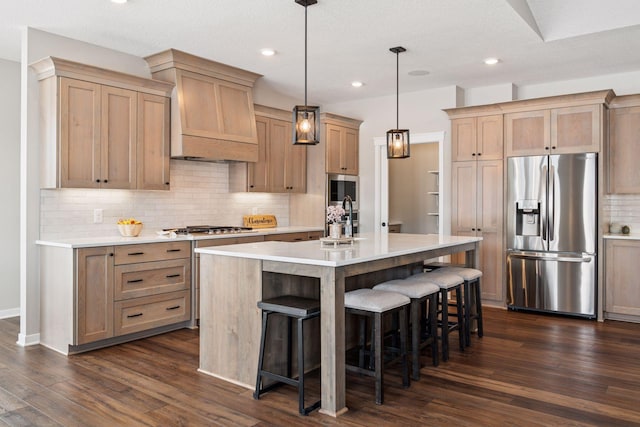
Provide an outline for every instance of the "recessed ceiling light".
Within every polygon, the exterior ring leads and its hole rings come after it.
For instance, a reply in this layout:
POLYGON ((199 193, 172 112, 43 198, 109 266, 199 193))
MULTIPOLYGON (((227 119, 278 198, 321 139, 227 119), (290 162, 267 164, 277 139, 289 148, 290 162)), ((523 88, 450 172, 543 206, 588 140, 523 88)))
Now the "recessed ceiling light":
POLYGON ((408 75, 413 76, 424 76, 429 74, 429 71, 425 70, 413 70, 409 72, 408 71, 408 75))
POLYGON ((351 84, 353 87, 358 88, 362 87, 364 85, 363 82, 359 81, 353 81, 351 84))
POLYGON ((271 56, 275 55, 276 51, 274 49, 268 48, 264 48, 260 50, 261 54, 265 56, 271 56))
POLYGON ((484 61, 485 64, 488 65, 494 65, 500 62, 500 59, 496 58, 486 58, 484 61))
POLYGON ((111 0, 112 3, 120 4, 124 4, 127 3, 128 0, 111 0))

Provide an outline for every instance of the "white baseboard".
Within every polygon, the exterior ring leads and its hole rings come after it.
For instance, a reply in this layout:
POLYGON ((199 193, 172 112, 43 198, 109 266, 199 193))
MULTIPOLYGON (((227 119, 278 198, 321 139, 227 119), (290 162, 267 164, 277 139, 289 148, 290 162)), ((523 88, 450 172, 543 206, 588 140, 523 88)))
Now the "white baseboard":
POLYGON ((25 347, 27 346, 36 345, 40 343, 40 335, 39 333, 37 334, 33 334, 29 335, 19 334, 18 337, 17 345, 25 347))
POLYGON ((0 319, 10 318, 12 317, 16 317, 20 315, 20 309, 19 307, 17 308, 0 310, 0 319))

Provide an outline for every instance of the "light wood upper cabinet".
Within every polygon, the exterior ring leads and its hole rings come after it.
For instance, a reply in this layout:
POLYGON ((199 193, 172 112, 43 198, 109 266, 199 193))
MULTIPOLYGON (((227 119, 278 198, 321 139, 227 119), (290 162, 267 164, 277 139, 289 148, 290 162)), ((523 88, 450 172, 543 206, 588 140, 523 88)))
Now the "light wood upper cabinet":
POLYGON ((636 106, 609 109, 609 139, 605 157, 606 167, 606 192, 610 194, 640 194, 640 97, 635 96, 636 106))
POLYGON ((254 82, 261 75, 172 49, 145 57, 154 78, 176 84, 176 91, 172 94, 171 143, 171 156, 178 158, 195 158, 208 161, 225 160, 252 162, 258 161, 258 136, 256 126, 252 90, 254 82))
POLYGON ((605 244, 605 316, 609 318, 615 318, 615 315, 630 316, 636 316, 636 320, 640 318, 640 293, 638 287, 638 277, 640 277, 640 245, 640 241, 617 239, 606 239, 605 244))
POLYGON ((169 188, 170 182, 170 119, 170 103, 167 97, 143 93, 138 93, 138 102, 137 157, 137 188, 148 190, 165 190, 169 188))
POLYGON ((495 115, 455 119, 451 121, 452 131, 452 161, 492 160, 503 158, 503 115, 495 115))
POLYGON ((321 136, 325 140, 326 173, 354 175, 358 175, 359 171, 359 128, 361 121, 322 112, 321 117, 322 126, 323 130, 321 136))
POLYGON ((77 270, 76 274, 77 286, 77 295, 75 313, 77 327, 75 344, 79 345, 98 340, 110 338, 114 335, 113 314, 114 282, 114 247, 97 247, 91 248, 78 249, 76 253, 76 259, 77 270))
POLYGON ((304 193, 306 189, 306 172, 307 150, 306 146, 292 144, 292 120, 290 112, 260 105, 256 105, 256 125, 258 136, 259 155, 257 163, 234 163, 229 166, 230 180, 230 191, 238 191, 284 193, 304 193))
POLYGON ((590 152, 599 152, 601 138, 602 105, 583 105, 567 107, 505 114, 505 133, 506 153, 508 157, 517 156, 590 152))
POLYGON ((173 85, 51 57, 32 64, 40 79, 41 135, 41 187, 46 188, 106 188, 129 189, 169 189, 169 109, 168 98, 173 85))

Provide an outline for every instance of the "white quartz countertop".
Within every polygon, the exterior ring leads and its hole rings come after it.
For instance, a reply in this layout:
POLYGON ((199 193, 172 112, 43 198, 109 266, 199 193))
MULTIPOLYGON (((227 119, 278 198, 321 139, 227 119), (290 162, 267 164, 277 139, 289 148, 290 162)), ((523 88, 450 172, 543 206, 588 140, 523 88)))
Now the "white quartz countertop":
POLYGON ((147 243, 152 243, 172 241, 184 241, 233 238, 249 236, 317 231, 322 231, 322 227, 296 226, 289 226, 285 227, 281 227, 258 229, 236 233, 215 235, 201 234, 178 235, 174 238, 167 235, 159 235, 154 231, 145 231, 136 237, 124 237, 120 236, 114 226, 114 234, 107 236, 77 237, 73 237, 62 239, 45 239, 37 240, 35 244, 46 246, 53 246, 69 248, 76 248, 147 243))
POLYGON ((335 248, 328 246, 323 246, 320 241, 292 242, 262 242, 199 248, 194 251, 202 254, 207 254, 312 265, 337 267, 399 256, 448 247, 460 244, 471 243, 481 241, 482 237, 450 236, 430 234, 376 233, 365 233, 356 237, 352 245, 346 245, 335 248))

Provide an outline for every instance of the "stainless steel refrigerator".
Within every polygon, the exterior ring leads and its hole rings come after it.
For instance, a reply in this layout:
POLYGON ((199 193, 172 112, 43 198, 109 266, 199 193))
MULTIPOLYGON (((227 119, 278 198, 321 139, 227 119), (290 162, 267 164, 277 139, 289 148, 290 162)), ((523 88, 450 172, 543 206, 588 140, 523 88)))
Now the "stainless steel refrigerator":
POLYGON ((594 153, 510 157, 507 166, 508 179, 507 208, 507 296, 508 308, 551 312, 582 316, 592 318, 596 316, 597 218, 597 155, 594 153))

